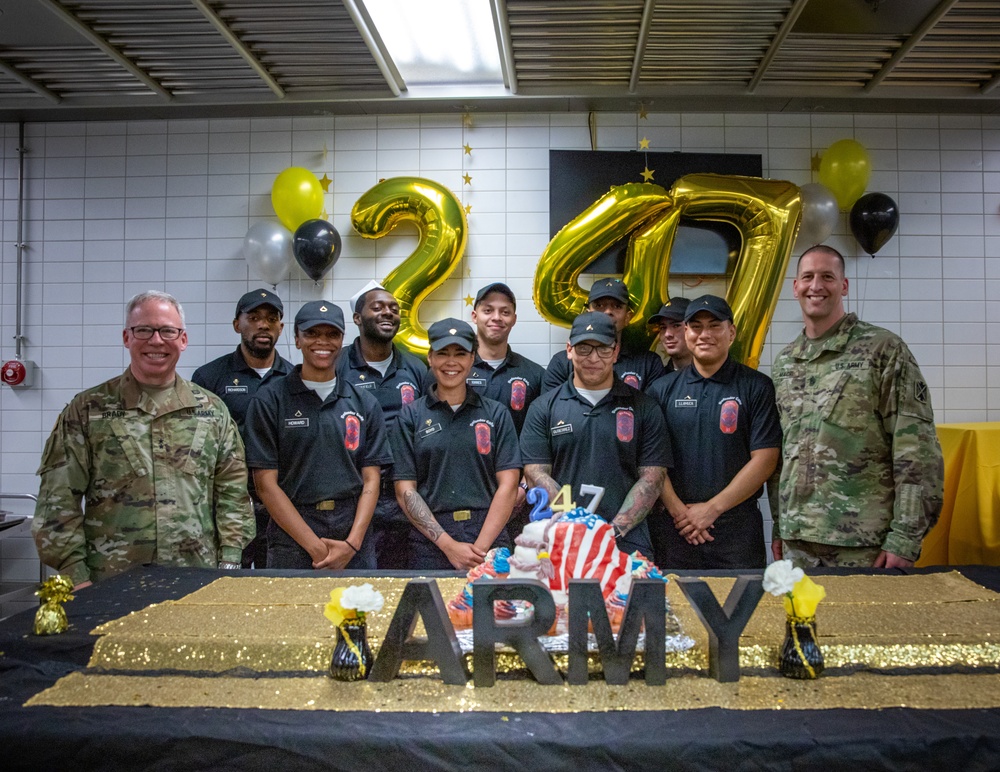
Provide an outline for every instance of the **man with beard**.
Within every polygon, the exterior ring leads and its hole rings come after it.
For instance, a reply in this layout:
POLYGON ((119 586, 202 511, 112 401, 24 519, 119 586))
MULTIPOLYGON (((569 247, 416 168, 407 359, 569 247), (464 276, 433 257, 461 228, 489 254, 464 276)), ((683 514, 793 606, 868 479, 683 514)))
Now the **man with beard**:
MULTIPOLYGON (((220 357, 198 368, 192 376, 192 381, 217 395, 223 400, 237 424, 243 441, 247 442, 245 424, 248 407, 253 397, 261 386, 270 379, 286 375, 293 367, 276 352, 276 343, 282 331, 283 306, 279 296, 265 289, 259 288, 242 295, 237 304, 233 327, 242 339, 235 352, 220 357)), ((269 518, 268 512, 257 496, 252 475, 248 480, 248 488, 253 504, 257 526, 256 536, 243 552, 241 563, 243 568, 263 568, 266 563, 266 544, 264 536, 269 518)))
MULTIPOLYGON (((416 357, 393 343, 400 326, 400 311, 398 303, 392 294, 373 281, 353 301, 353 320, 359 330, 359 335, 337 361, 337 377, 374 396, 381 406, 387 430, 391 432, 402 407, 423 396, 427 367, 416 357)), ((409 567, 409 542, 410 522, 396 500, 392 471, 387 468, 382 470, 381 487, 370 530, 374 546, 378 569, 404 569, 409 567)))

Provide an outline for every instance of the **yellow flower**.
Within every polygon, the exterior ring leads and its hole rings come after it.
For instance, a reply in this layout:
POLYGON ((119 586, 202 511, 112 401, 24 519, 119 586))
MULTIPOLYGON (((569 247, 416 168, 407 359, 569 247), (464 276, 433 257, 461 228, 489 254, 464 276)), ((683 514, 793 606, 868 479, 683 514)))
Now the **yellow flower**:
POLYGON ((793 616, 802 617, 815 617, 816 609, 820 601, 826 597, 825 589, 820 585, 816 584, 806 575, 794 585, 792 592, 784 597, 784 602, 786 613, 793 616))
POLYGON ((339 587, 331 591, 330 596, 330 601, 325 605, 324 614, 328 620, 330 620, 335 627, 339 627, 343 622, 346 616, 345 611, 341 605, 341 596, 345 588, 339 587))

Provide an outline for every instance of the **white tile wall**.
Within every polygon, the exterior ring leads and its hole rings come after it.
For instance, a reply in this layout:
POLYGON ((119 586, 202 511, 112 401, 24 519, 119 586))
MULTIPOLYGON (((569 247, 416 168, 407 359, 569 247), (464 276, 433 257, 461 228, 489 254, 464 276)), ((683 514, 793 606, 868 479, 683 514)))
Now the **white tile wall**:
MULTIPOLYGON (((345 240, 341 260, 317 286, 295 266, 277 289, 292 313, 303 301, 324 297, 342 304, 370 278, 382 278, 408 255, 416 243, 412 227, 377 241, 361 239, 350 228, 353 201, 382 178, 416 174, 448 185, 471 209, 465 264, 424 306, 423 321, 470 312, 463 299, 489 280, 506 279, 522 298, 512 341, 517 349, 543 363, 565 340, 565 331, 542 320, 528 300, 535 266, 548 240, 548 150, 591 148, 587 114, 476 114, 468 127, 458 115, 372 116, 26 124, 23 328, 25 357, 39 364, 34 388, 21 392, 0 386, 0 492, 35 492, 38 484, 33 472, 45 437, 61 407, 75 392, 120 372, 127 363, 119 339, 123 304, 135 291, 159 287, 176 294, 186 307, 191 343, 181 360, 182 375, 236 345, 230 324, 235 298, 261 282, 251 274, 241 254, 242 238, 251 223, 273 216, 269 193, 277 172, 299 164, 334 180, 325 199, 327 214, 345 240)), ((873 260, 861 252, 843 214, 830 242, 847 255, 851 309, 904 335, 926 370, 939 422, 1000 420, 1000 202, 1000 118, 975 116, 650 113, 646 119, 630 114, 597 114, 598 149, 634 150, 645 136, 652 150, 760 153, 765 174, 802 184, 819 179, 810 169, 812 158, 838 139, 854 137, 868 148, 875 169, 868 188, 892 195, 902 211, 899 232, 873 260)), ((0 358, 14 355, 17 125, 0 123, 0 160, 3 172, 0 358)), ((799 331, 799 314, 787 281, 761 361, 765 372, 776 351, 799 331)), ((0 576, 23 569, 19 558, 1 561, 0 576)), ((0 502, 8 510, 30 512, 24 502, 0 502)), ((287 335, 281 353, 298 361, 287 335)), ((672 292, 692 293, 678 283, 672 292)))

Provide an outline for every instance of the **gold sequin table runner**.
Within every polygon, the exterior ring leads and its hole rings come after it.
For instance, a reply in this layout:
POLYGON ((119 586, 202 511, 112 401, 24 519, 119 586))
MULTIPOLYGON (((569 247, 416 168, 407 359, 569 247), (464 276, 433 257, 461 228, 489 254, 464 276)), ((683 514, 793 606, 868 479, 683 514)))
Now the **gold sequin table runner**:
MULTIPOLYGON (((490 689, 443 685, 429 662, 406 665, 400 678, 388 684, 336 682, 324 677, 334 645, 333 629, 321 612, 332 588, 371 581, 387 599, 383 612, 369 615, 369 639, 375 652, 408 579, 224 577, 180 599, 153 605, 95 628, 98 639, 87 670, 69 675, 30 700, 27 705, 139 705, 408 712, 674 710, 714 706, 740 709, 871 708, 898 706, 940 708, 1000 706, 1000 596, 953 572, 905 576, 823 576, 828 598, 818 607, 818 632, 828 671, 817 681, 794 681, 777 675, 778 650, 784 636, 784 611, 778 599, 765 595, 741 638, 742 679, 737 683, 719 684, 707 676, 707 634, 676 584, 668 583, 667 596, 685 632, 696 641, 691 650, 667 654, 667 686, 647 687, 641 679, 614 688, 597 679, 582 687, 543 687, 526 678, 508 677, 490 689)), ((722 603, 735 580, 711 577, 706 580, 722 603)), ((442 596, 449 599, 463 587, 464 579, 438 579, 442 596)), ((498 659, 498 670, 517 673, 523 665, 512 653, 498 659)))

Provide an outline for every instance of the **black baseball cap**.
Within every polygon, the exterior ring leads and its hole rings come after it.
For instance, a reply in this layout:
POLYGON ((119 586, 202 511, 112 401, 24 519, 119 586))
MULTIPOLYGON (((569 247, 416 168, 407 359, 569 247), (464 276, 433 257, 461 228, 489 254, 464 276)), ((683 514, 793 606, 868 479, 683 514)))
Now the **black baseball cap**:
POLYGON ((684 315, 684 321, 687 322, 698 313, 702 311, 708 312, 717 319, 732 322, 733 320, 733 313, 728 303, 722 298, 711 294, 701 296, 690 301, 684 315))
POLYGON ((574 346, 581 342, 588 341, 593 341, 606 345, 612 345, 616 343, 617 339, 615 324, 607 314, 600 312, 585 312, 576 317, 571 328, 569 340, 570 345, 574 346))
POLYGON ((236 307, 236 319, 243 313, 249 312, 263 305, 269 305, 273 307, 278 311, 279 315, 283 317, 283 305, 280 299, 275 293, 263 288, 259 288, 245 293, 239 300, 236 307))
POLYGON ((447 318, 431 324, 428 333, 431 350, 438 351, 451 344, 457 344, 467 351, 474 351, 476 335, 473 329, 467 322, 454 318, 447 318))
POLYGON ((343 311, 334 303, 324 300, 318 300, 306 303, 300 308, 295 317, 295 327, 300 330, 306 330, 318 325, 325 324, 332 325, 344 333, 345 327, 343 311))
POLYGON ((588 297, 587 304, 589 305, 601 298, 610 297, 615 299, 628 306, 630 305, 630 299, 627 286, 619 279, 606 278, 595 281, 590 290, 588 297))
POLYGON ((505 295, 511 301, 516 311, 516 299, 512 290, 505 284, 500 282, 496 282, 483 287, 478 291, 474 301, 473 308, 477 307, 483 299, 489 294, 495 292, 505 295))
POLYGON ((670 298, 667 303, 662 306, 658 313, 649 318, 649 323, 654 323, 658 321, 671 321, 680 322, 684 320, 685 312, 690 302, 688 298, 677 296, 679 297, 670 298))

